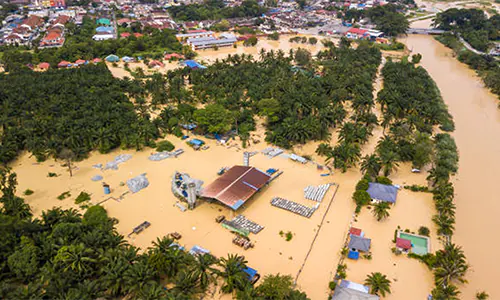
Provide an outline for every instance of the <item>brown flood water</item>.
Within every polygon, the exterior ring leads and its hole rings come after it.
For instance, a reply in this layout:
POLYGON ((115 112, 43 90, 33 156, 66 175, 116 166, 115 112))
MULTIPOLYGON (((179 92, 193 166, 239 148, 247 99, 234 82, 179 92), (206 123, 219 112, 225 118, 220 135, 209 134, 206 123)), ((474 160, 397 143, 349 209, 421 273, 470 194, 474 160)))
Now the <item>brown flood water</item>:
POLYGON ((497 282, 500 277, 500 261, 490 249, 496 249, 500 246, 500 242, 494 237, 494 230, 500 227, 500 219, 497 215, 500 211, 500 198, 495 190, 499 178, 498 171, 500 167, 500 141, 498 137, 500 130, 500 112, 497 107, 498 99, 486 89, 478 76, 465 65, 457 61, 450 50, 429 36, 410 35, 403 40, 414 53, 421 53, 423 57, 421 64, 429 73, 435 81, 441 91, 443 98, 455 120, 457 130, 453 133, 460 153, 460 160, 459 171, 453 180, 455 185, 457 212, 456 217, 457 223, 453 241, 462 246, 471 266, 467 278, 469 283, 461 288, 461 299, 473 299, 476 292, 482 290, 488 291, 491 299, 500 299, 500 292, 497 288, 497 282))

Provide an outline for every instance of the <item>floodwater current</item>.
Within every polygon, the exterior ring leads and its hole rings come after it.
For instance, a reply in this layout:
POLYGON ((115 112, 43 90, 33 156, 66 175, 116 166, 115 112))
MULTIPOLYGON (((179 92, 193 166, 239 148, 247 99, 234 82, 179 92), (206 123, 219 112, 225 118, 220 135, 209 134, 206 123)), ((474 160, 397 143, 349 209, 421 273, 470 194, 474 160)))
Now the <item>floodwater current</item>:
POLYGON ((421 64, 429 73, 435 81, 440 90, 445 103, 447 104, 456 124, 456 129, 453 135, 456 141, 460 156, 459 172, 454 178, 456 210, 456 230, 452 241, 462 246, 470 264, 470 270, 467 276, 469 283, 461 287, 461 299, 473 299, 476 291, 486 290, 492 299, 500 299, 500 292, 497 288, 497 281, 500 276, 500 260, 496 254, 496 250, 500 245, 495 233, 496 229, 500 228, 500 196, 496 189, 500 179, 500 111, 497 106, 499 102, 497 97, 485 88, 480 78, 464 64, 457 61, 452 52, 430 36, 410 35, 402 41, 415 53, 421 53, 423 57, 421 64))

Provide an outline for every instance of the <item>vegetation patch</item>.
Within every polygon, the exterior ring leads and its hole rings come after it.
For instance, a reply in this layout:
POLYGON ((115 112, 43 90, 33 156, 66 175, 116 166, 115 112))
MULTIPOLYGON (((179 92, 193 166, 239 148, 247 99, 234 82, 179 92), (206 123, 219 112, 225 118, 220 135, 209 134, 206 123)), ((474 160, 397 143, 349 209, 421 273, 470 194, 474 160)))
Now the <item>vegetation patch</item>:
POLYGON ((156 151, 161 152, 167 151, 169 152, 175 149, 175 146, 169 141, 165 140, 157 143, 157 146, 156 151))
POLYGON ((27 196, 31 195, 35 192, 34 191, 30 189, 26 189, 23 194, 27 196))
POLYGON ((75 204, 78 204, 89 201, 91 198, 89 193, 82 191, 77 197, 75 200, 75 204))
POLYGON ((67 192, 64 192, 58 196, 57 197, 58 200, 63 200, 71 196, 71 193, 69 191, 65 191, 67 192))

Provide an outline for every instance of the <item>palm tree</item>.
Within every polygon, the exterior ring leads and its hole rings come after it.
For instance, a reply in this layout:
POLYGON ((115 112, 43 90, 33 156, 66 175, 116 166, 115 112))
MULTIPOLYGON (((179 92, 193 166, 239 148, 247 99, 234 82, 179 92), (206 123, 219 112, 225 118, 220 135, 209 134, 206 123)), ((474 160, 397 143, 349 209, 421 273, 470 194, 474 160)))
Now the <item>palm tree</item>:
POLYGON ((367 155, 363 157, 360 170, 365 174, 368 174, 370 177, 375 178, 377 177, 381 169, 381 162, 377 155, 375 154, 370 154, 372 155, 367 155))
POLYGON ((181 271, 177 276, 175 282, 175 287, 169 290, 176 295, 183 296, 187 296, 194 299, 196 295, 197 295, 205 291, 200 287, 200 286, 196 277, 191 273, 185 271, 181 271))
POLYGON ((142 287, 136 296, 137 299, 146 300, 153 300, 166 299, 166 294, 167 294, 165 290, 159 283, 155 282, 150 282, 152 283, 148 283, 142 287))
POLYGON ((124 272, 123 276, 124 276, 128 292, 134 295, 138 294, 147 284, 151 284, 156 281, 157 277, 154 269, 149 266, 147 262, 144 259, 137 262, 124 272))
POLYGON ((440 215, 435 215, 432 219, 434 223, 438 226, 438 234, 446 236, 450 236, 453 234, 455 221, 454 217, 446 214, 438 214, 440 215))
POLYGON ((390 206, 388 202, 380 202, 376 204, 374 204, 372 212, 375 217, 376 217, 377 221, 380 221, 389 217, 390 214, 389 213, 390 206))
POLYGON ((331 146, 330 145, 325 143, 320 143, 322 144, 319 144, 315 152, 319 155, 322 156, 326 156, 333 150, 331 146))
POLYGON ((466 260, 463 250, 458 246, 452 243, 448 242, 445 246, 443 250, 438 251, 436 254, 436 259, 434 271, 435 280, 437 285, 442 285, 444 286, 452 284, 456 280, 462 283, 466 282, 464 277, 469 267, 466 260))
POLYGON ((372 273, 365 278, 365 284, 371 288, 371 293, 379 296, 379 292, 384 298, 386 294, 390 294, 391 292, 390 288, 391 282, 387 277, 379 272, 372 273))
POLYGON ((214 282, 215 278, 214 274, 217 274, 217 270, 213 266, 217 264, 218 262, 217 258, 210 254, 199 254, 195 256, 195 261, 189 270, 189 273, 193 275, 198 281, 202 289, 206 291, 206 289, 210 283, 214 282))
POLYGON ((460 292, 456 286, 452 285, 447 285, 443 286, 439 285, 433 289, 432 294, 432 299, 439 300, 460 300, 457 296, 461 293, 460 292))
POLYGON ((103 269, 103 275, 100 279, 103 281, 103 285, 107 288, 112 297, 124 296, 127 290, 128 285, 126 279, 124 275, 130 267, 132 265, 125 259, 119 257, 111 260, 103 269))
POLYGON ((228 258, 220 258, 220 266, 224 269, 218 273, 224 280, 224 284, 221 289, 225 293, 231 293, 236 290, 241 290, 245 286, 248 281, 247 274, 243 271, 246 266, 247 262, 243 256, 239 256, 234 254, 228 254, 228 258))
POLYGON ((59 249, 58 253, 54 259, 54 263, 61 266, 64 271, 70 271, 70 270, 79 274, 87 274, 91 272, 94 267, 98 262, 97 253, 92 249, 87 247, 82 243, 74 245, 64 246, 59 249))

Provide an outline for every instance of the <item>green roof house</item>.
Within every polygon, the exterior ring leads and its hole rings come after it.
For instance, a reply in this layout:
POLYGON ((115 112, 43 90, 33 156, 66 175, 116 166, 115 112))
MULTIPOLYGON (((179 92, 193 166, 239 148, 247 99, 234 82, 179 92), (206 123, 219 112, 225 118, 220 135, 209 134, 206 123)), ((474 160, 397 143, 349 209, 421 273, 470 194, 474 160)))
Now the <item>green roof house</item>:
POLYGON ((101 18, 97 20, 97 24, 106 25, 108 25, 108 27, 111 23, 109 19, 105 18, 101 18))
POLYGON ((106 61, 111 62, 119 62, 120 58, 118 56, 111 54, 112 55, 108 55, 105 59, 106 61))

